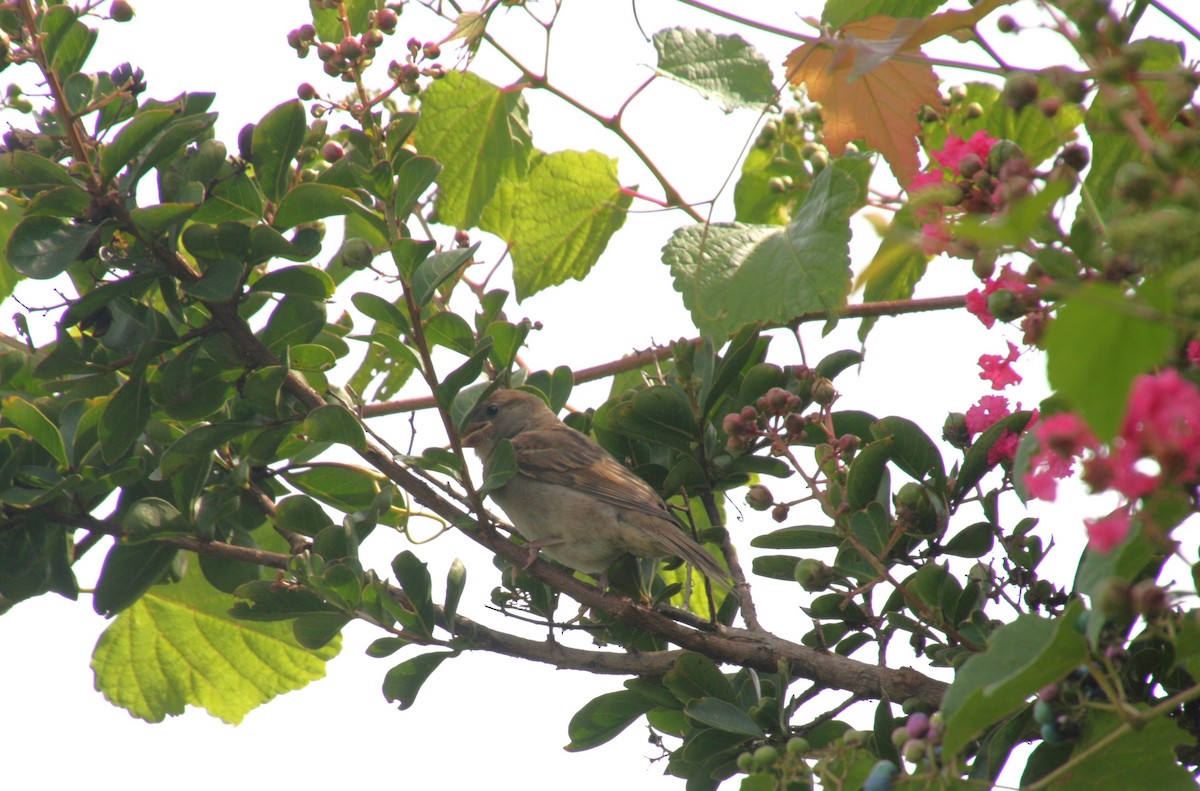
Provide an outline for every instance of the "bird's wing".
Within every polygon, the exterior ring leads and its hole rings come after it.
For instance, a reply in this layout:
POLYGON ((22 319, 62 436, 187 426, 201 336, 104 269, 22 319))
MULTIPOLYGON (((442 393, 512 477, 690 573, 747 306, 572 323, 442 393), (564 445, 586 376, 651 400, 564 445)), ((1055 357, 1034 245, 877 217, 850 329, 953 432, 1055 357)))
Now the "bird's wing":
POLYGON ((567 487, 587 493, 601 500, 620 507, 634 509, 653 516, 671 519, 666 506, 653 488, 622 465, 610 454, 581 433, 566 427, 560 429, 528 430, 522 432, 512 440, 517 466, 521 473, 534 479, 567 487))

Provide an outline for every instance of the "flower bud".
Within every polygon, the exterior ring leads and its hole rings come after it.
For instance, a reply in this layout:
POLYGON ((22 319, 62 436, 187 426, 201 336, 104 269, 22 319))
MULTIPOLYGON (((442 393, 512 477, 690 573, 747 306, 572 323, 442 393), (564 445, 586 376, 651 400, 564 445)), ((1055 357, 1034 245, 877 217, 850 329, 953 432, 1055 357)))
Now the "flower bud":
POLYGON ((746 499, 747 504, 754 510, 759 511, 766 511, 774 505, 773 495, 767 487, 759 484, 755 484, 750 486, 747 492, 746 499))

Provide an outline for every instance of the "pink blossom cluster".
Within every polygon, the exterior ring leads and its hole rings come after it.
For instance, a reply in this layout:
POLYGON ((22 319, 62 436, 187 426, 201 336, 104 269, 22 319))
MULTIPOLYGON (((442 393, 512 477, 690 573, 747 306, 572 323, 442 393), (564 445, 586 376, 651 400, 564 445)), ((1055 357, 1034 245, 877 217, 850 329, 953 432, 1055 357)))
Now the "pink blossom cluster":
MULTIPOLYGON (((981 129, 968 140, 952 135, 948 137, 942 150, 930 152, 938 167, 931 166, 914 178, 908 188, 910 194, 951 183, 959 184, 968 193, 963 202, 967 207, 981 209, 989 212, 993 209, 990 197, 986 195, 974 195, 979 192, 968 179, 969 175, 962 172, 963 161, 969 159, 977 170, 978 163, 985 162, 992 147, 997 141, 981 129)), ((929 218, 923 225, 921 234, 923 251, 930 256, 948 252, 952 239, 942 216, 943 206, 918 208, 918 217, 929 218)))
POLYGON ((1200 389, 1171 368, 1158 373, 1138 377, 1133 384, 1127 411, 1118 435, 1109 443, 1100 443, 1082 419, 1073 413, 1060 413, 1043 419, 1035 428, 1040 450, 1033 458, 1024 482, 1031 497, 1053 502, 1057 492, 1057 481, 1073 473, 1075 460, 1082 461, 1082 479, 1093 492, 1114 491, 1123 496, 1123 505, 1105 517, 1087 521, 1090 547, 1107 552, 1122 541, 1128 533, 1134 503, 1161 487, 1194 486, 1200 482, 1200 389))
MULTIPOLYGON (((966 428, 972 437, 985 431, 996 423, 1012 414, 1007 397, 998 395, 985 395, 965 413, 966 428)), ((1020 440, 1020 435, 1011 431, 1004 431, 989 450, 987 460, 990 465, 1013 462, 1020 440)), ((1025 430, 1032 427, 1038 419, 1036 412, 1025 430)))

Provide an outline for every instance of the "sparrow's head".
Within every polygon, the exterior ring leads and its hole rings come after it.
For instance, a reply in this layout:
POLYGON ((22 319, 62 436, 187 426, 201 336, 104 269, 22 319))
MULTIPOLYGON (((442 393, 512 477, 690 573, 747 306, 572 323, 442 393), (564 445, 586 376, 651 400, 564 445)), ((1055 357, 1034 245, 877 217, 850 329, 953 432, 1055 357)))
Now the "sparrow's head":
POLYGON ((498 390, 479 403, 473 411, 463 434, 462 443, 464 447, 473 447, 485 454, 502 439, 512 439, 523 431, 558 424, 558 419, 541 398, 532 393, 518 390, 498 390))

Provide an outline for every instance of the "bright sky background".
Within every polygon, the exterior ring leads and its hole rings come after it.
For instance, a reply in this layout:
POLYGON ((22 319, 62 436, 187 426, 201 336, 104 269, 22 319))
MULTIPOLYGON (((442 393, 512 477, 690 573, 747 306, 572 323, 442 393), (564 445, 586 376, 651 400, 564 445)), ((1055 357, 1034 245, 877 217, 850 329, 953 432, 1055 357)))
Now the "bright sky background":
MULTIPOLYGON (((682 780, 662 777, 644 726, 637 723, 609 745, 581 754, 563 753, 568 718, 593 696, 620 688, 620 681, 480 654, 447 662, 432 676, 412 710, 398 713, 379 693, 383 675, 395 661, 367 659, 362 650, 379 634, 364 625, 347 627, 342 655, 328 665, 328 677, 252 712, 234 729, 198 710, 150 727, 107 703, 94 689, 87 659, 106 622, 94 613, 85 594, 77 604, 51 594, 18 606, 0 621, 0 732, 6 784, 74 789, 118 780, 124 787, 189 789, 333 783, 388 787, 527 788, 682 788, 682 780)), ((87 68, 105 71, 126 60, 146 70, 147 96, 166 100, 185 90, 216 90, 217 136, 234 149, 238 129, 290 97, 303 80, 334 93, 340 84, 325 77, 315 56, 299 61, 285 43, 286 31, 306 21, 306 3, 140 0, 133 24, 105 25, 87 68)), ((656 343, 696 334, 658 256, 671 231, 689 221, 680 213, 633 214, 588 280, 545 291, 507 310, 512 320, 527 316, 546 327, 532 336, 525 359, 533 368, 594 365, 656 343)), ((868 342, 861 376, 849 372, 839 379, 840 406, 908 416, 936 437, 947 412, 964 410, 987 391, 974 362, 981 353, 1003 353, 1005 338, 1020 342, 1016 330, 989 331, 965 315, 938 314, 881 320, 868 342)), ((719 192, 760 119, 745 109, 728 115, 682 86, 661 79, 633 102, 627 126, 688 199, 718 199, 714 220, 732 218, 732 186, 719 192)), ((568 1, 554 33, 550 79, 598 110, 610 114, 648 74, 655 55, 634 24, 631 4, 599 0, 568 1)), ((621 182, 657 194, 656 184, 614 137, 548 95, 527 92, 535 145, 546 151, 595 148, 620 158, 621 182)), ((513 626, 484 608, 496 577, 488 555, 466 538, 450 534, 420 551, 437 582, 455 556, 464 558, 471 575, 460 613, 506 630, 513 626)), ((741 33, 766 55, 782 82, 781 62, 794 43, 702 14, 668 0, 636 2, 637 16, 646 34, 677 25, 741 33)), ((767 626, 795 638, 810 628, 794 586, 753 579, 767 626)), ((799 17, 820 15, 819 1, 723 3, 752 18, 808 33, 799 17)), ((540 63, 539 36, 520 11, 498 12, 492 30, 531 65, 540 63)), ((961 294, 977 285, 966 261, 934 261, 918 296, 961 294)), ((406 38, 441 39, 449 28, 410 8, 378 59, 401 58, 406 38)), ((810 363, 840 348, 857 348, 856 323, 846 322, 827 339, 811 324, 802 333, 810 363)), ((1080 544, 1080 516, 1097 513, 1093 503, 1084 511, 1059 510, 1053 533, 1064 563, 1073 564, 1080 544)), ((1031 407, 1047 392, 1036 357, 1021 361, 1025 384, 1005 394, 1031 407)), ((1028 32, 1008 41, 1011 57, 1024 64, 1053 45, 1051 37, 1028 32)), ((516 73, 485 47, 472 68, 495 83, 508 83, 516 73)), ((406 540, 376 535, 364 563, 384 570, 406 540)), ((736 520, 740 499, 732 504, 730 529, 744 547, 752 534, 775 526, 743 508, 747 523, 736 520)), ((372 421, 372 427, 401 448, 409 441, 407 415, 372 421)), ((866 265, 877 242, 866 225, 857 227, 853 253, 856 269, 866 265)), ((578 389, 571 404, 582 409, 602 402, 607 383, 578 389)), ((779 337, 773 346, 775 363, 799 363, 794 342, 779 337)), ((79 566, 81 583, 91 585, 104 554, 98 547, 79 566)), ((15 335, 10 301, 0 313, 0 331, 15 335)), ((937 53, 972 60, 979 56, 964 46, 937 53)), ((421 447, 442 441, 436 430, 420 437, 421 447)), ((443 61, 453 65, 456 51, 447 45, 443 61)), ((42 323, 39 344, 53 331, 42 323)))

